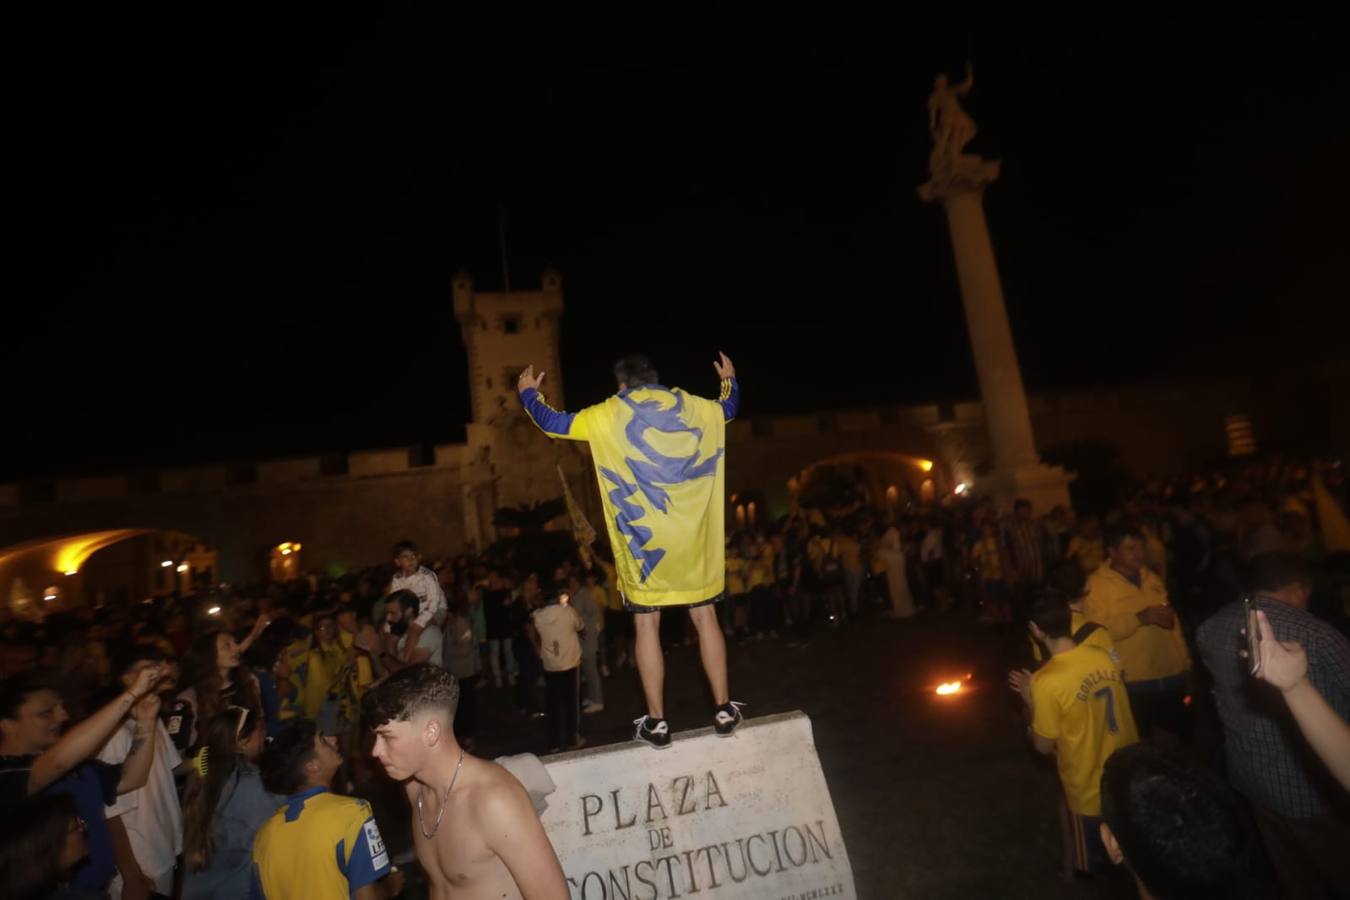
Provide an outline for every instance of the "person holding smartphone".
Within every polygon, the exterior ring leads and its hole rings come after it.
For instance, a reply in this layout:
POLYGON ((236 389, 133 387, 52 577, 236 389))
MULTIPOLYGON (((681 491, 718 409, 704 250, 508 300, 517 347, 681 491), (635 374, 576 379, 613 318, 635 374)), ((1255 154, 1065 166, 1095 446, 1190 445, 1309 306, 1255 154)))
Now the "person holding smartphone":
POLYGON ((1279 689, 1300 730, 1313 749, 1344 788, 1350 791, 1350 723, 1340 717, 1319 693, 1308 678, 1308 661, 1306 652, 1298 642, 1282 642, 1276 639, 1268 618, 1264 612, 1256 609, 1249 619, 1249 634, 1258 636, 1250 643, 1249 660, 1255 660, 1252 674, 1279 689))
POLYGON ((1197 633, 1198 650, 1213 679, 1216 703, 1223 726, 1230 782, 1250 801, 1268 853, 1286 897, 1344 896, 1350 881, 1350 804, 1343 788, 1307 746, 1282 695, 1253 677, 1247 644, 1248 610, 1263 612, 1275 641, 1295 641, 1306 650, 1308 681, 1341 718, 1350 718, 1350 640, 1306 611, 1313 578, 1301 558, 1287 553, 1266 553, 1253 558, 1249 571, 1250 600, 1234 599, 1201 625, 1197 633))

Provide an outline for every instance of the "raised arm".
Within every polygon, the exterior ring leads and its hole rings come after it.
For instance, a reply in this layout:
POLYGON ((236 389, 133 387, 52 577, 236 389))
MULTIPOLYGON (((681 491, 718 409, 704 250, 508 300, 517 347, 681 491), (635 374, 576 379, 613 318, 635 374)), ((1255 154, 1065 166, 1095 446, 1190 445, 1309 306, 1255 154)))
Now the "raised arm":
POLYGON ((260 613, 250 633, 238 646, 239 652, 242 657, 261 635, 271 622, 270 616, 265 613, 260 613))
POLYGON ((532 364, 519 376, 518 389, 522 405, 529 416, 539 428, 551 437, 575 440, 586 440, 586 436, 577 425, 577 414, 554 410, 547 403, 539 389, 546 373, 542 372, 535 376, 532 364))
POLYGON ((123 720, 126 714, 145 696, 151 693, 160 675, 158 666, 142 670, 131 690, 124 692, 93 715, 73 727, 55 744, 35 760, 29 773, 28 794, 32 795, 53 783, 86 759, 94 755, 123 720))
POLYGON ((1307 653, 1297 642, 1279 642, 1264 612, 1259 610, 1254 613, 1256 621, 1249 623, 1249 628, 1256 628, 1259 636, 1257 677, 1270 683, 1280 690, 1299 728, 1312 748, 1342 786, 1350 790, 1350 727, 1326 701, 1307 677, 1307 653))
POLYGON ((963 95, 969 92, 973 87, 973 64, 967 61, 966 70, 966 78, 961 82, 954 86, 954 90, 959 94, 963 95))
POLYGON ((154 757, 157 717, 160 706, 160 698, 152 692, 138 701, 133 712, 135 724, 135 734, 123 767, 122 776, 117 789, 119 794, 138 789, 146 784, 154 757))
POLYGON ((719 400, 724 412, 724 417, 726 421, 734 420, 739 408, 739 388, 736 378, 734 366, 726 354, 719 352, 720 360, 713 363, 715 369, 721 381, 721 388, 719 400))

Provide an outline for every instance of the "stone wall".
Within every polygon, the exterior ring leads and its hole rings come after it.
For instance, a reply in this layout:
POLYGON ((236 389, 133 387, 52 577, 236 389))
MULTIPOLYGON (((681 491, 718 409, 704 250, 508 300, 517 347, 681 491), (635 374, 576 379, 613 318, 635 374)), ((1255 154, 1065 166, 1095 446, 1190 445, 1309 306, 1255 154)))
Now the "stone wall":
MULTIPOLYGON (((198 536, 220 551, 221 574, 226 581, 257 578, 265 571, 267 550, 284 541, 303 542, 305 569, 353 568, 383 561, 392 542, 408 536, 435 556, 491 539, 490 516, 495 507, 558 497, 557 465, 561 463, 596 529, 603 528, 588 458, 580 444, 545 440, 516 409, 512 418, 497 425, 472 425, 468 444, 438 446, 429 460, 417 447, 28 483, 0 485, 0 548, 31 538, 113 528, 140 527, 181 531, 198 536)), ((1284 450, 1300 455, 1348 452, 1350 443, 1350 366, 1338 364, 1267 382, 1193 382, 1113 390, 1061 392, 1030 397, 1034 429, 1041 451, 1088 441, 1119 449, 1124 466, 1136 474, 1190 472, 1225 453, 1224 417, 1237 413, 1250 416, 1259 450, 1284 450)), ((749 418, 729 424, 727 492, 762 491, 770 516, 787 508, 787 480, 816 462, 849 453, 885 453, 935 461, 938 483, 970 480, 991 458, 980 404, 964 403, 832 412, 803 416, 749 418)))

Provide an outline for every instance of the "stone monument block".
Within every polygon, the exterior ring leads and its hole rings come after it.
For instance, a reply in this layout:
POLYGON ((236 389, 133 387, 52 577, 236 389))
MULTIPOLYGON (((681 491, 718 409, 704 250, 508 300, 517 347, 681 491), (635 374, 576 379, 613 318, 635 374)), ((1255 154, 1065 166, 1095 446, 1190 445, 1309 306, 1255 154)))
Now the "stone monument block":
POLYGON ((801 900, 856 897, 850 863, 815 747, 809 719, 801 711, 747 720, 732 738, 720 738, 709 728, 676 734, 670 749, 658 751, 637 743, 606 746, 549 757, 545 762, 557 789, 541 819, 562 863, 573 899, 582 900, 670 900, 694 893, 707 900, 762 898, 801 900))

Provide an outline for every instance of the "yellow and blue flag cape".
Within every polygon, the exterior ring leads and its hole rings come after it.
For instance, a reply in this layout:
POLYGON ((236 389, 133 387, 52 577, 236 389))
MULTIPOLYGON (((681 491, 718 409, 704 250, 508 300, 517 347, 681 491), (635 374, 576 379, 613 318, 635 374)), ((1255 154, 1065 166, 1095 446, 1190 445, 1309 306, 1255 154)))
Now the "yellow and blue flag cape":
POLYGON ((740 395, 735 379, 725 379, 717 402, 653 384, 630 389, 575 414, 552 410, 535 388, 521 392, 522 405, 538 427, 550 436, 590 443, 621 591, 631 604, 657 607, 695 604, 721 595, 725 585, 725 423, 735 416, 740 395))

